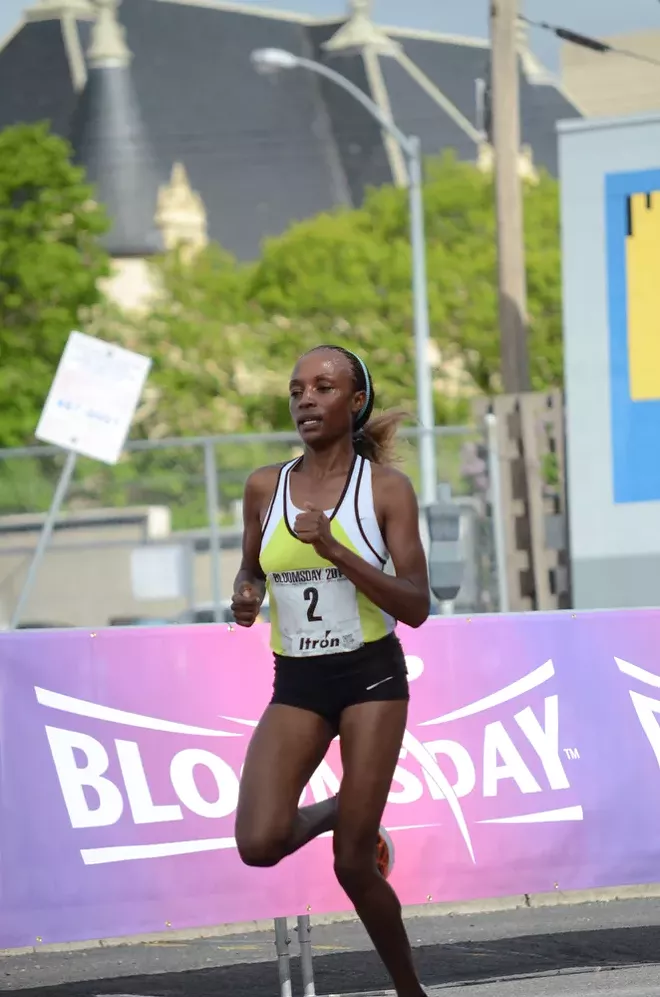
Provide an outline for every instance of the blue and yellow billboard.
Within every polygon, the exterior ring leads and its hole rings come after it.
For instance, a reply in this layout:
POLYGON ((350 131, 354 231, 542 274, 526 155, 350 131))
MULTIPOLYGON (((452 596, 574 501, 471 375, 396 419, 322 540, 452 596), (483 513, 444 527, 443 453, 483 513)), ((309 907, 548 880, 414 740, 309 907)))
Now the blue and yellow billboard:
POLYGON ((614 502, 619 503, 660 500, 660 169, 632 173, 609 174, 606 178, 607 251, 609 308, 611 417, 614 502))

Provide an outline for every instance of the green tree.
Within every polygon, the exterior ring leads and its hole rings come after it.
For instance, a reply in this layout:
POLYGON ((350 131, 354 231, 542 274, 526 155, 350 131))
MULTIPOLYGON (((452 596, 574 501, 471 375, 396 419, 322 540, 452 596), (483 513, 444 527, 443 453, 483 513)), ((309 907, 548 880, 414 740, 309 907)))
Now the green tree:
POLYGON ((108 225, 104 210, 93 201, 93 189, 85 181, 83 170, 72 164, 69 144, 50 133, 46 124, 12 126, 0 132, 0 446, 12 446, 30 442, 51 380, 69 332, 78 326, 85 314, 100 298, 98 280, 108 273, 108 258, 97 241, 108 225))
MULTIPOLYGON (((372 352, 373 343, 354 341, 357 348, 367 349, 385 384, 405 398, 413 397, 411 267, 407 192, 388 186, 370 192, 361 211, 340 211, 298 224, 279 238, 269 240, 248 281, 248 293, 267 315, 285 315, 290 319, 306 319, 322 325, 341 316, 350 335, 369 327, 383 347, 372 352)), ((497 311, 495 221, 492 177, 449 154, 426 165, 425 202, 430 312, 433 339, 440 351, 441 367, 456 372, 463 368, 478 391, 491 392, 499 389, 499 341, 497 311)), ((556 181, 542 172, 537 184, 525 184, 525 227, 530 319, 530 347, 533 387, 538 389, 561 384, 561 315, 558 190, 556 181)), ((285 341, 279 344, 292 354, 295 344, 285 341)))
POLYGON ((268 343, 259 326, 262 315, 246 301, 246 282, 249 268, 241 266, 218 246, 212 244, 191 261, 176 251, 154 261, 152 267, 153 284, 157 289, 147 314, 125 315, 108 305, 94 324, 99 335, 120 340, 124 345, 148 353, 153 362, 144 402, 135 420, 133 435, 149 438, 170 436, 241 432, 248 429, 270 429, 272 425, 268 394, 268 343))
MULTIPOLYGON (((361 210, 341 210, 298 223, 280 236, 267 241, 257 262, 244 266, 213 245, 192 260, 172 253, 154 263, 159 293, 148 315, 128 316, 106 309, 97 324, 97 333, 149 354, 154 363, 132 435, 149 438, 290 430, 287 390, 290 368, 301 351, 331 341, 365 354, 374 373, 379 407, 403 406, 415 415, 415 391, 408 200, 406 191, 387 187, 370 192, 361 210)), ((499 390, 499 339, 497 315, 495 227, 492 178, 450 156, 428 164, 425 191, 430 306, 437 422, 468 422, 470 394, 499 390)), ((545 388, 561 382, 561 329, 558 201, 556 181, 542 174, 537 184, 524 186, 531 335, 530 347, 534 388, 545 388)), ((204 521, 200 450, 170 455, 160 451, 131 457, 131 469, 113 470, 113 481, 135 501, 170 497, 178 522, 204 521)), ((287 458, 291 448, 260 445, 248 440, 218 447, 221 492, 225 503, 239 496, 243 479, 255 464, 287 458)), ((449 479, 458 474, 460 439, 441 443, 442 474, 449 479)), ((414 474, 414 452, 411 447, 409 463, 414 474)))
MULTIPOLYGON (((242 495, 245 478, 256 465, 290 458, 291 445, 258 444, 246 434, 289 428, 286 383, 269 364, 269 337, 276 324, 264 318, 261 310, 249 304, 245 287, 251 268, 239 265, 231 256, 213 244, 190 261, 174 252, 152 262, 152 279, 156 292, 147 313, 125 313, 107 301, 96 313, 90 332, 151 356, 152 360, 150 375, 132 427, 131 437, 161 441, 165 438, 246 433, 245 441, 216 447, 221 503, 225 509, 242 495)), ((207 520, 204 473, 204 455, 201 446, 183 447, 177 445, 132 453, 113 468, 99 468, 89 480, 89 499, 100 493, 117 504, 164 504, 170 506, 176 527, 201 527, 207 520)))
MULTIPOLYGON (((281 430, 290 427, 286 384, 293 361, 304 350, 328 340, 359 351, 370 359, 382 407, 405 405, 414 416, 415 389, 408 201, 406 191, 387 186, 370 192, 362 209, 337 211, 295 224, 280 236, 266 241, 260 259, 246 267, 213 245, 190 261, 178 254, 169 254, 156 262, 156 281, 161 290, 148 315, 121 318, 118 335, 125 345, 145 351, 154 359, 148 390, 133 432, 146 437, 281 430)), ((449 155, 428 164, 425 191, 430 307, 437 420, 443 422, 467 419, 469 394, 499 389, 499 339, 497 315, 495 228, 492 178, 449 155)), ((556 182, 543 173, 537 184, 524 186, 531 330, 530 347, 534 387, 543 388, 561 383, 561 330, 558 201, 556 182)), ((107 317, 101 334, 109 335, 107 317)))

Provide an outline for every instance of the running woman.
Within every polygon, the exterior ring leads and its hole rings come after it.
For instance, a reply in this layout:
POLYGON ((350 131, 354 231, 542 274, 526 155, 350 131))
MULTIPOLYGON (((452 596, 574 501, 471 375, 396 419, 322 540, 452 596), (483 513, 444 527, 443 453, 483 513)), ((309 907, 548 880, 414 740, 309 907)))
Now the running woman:
POLYGON ((235 583, 232 607, 237 624, 249 628, 255 621, 267 588, 269 595, 275 672, 273 697, 251 739, 242 777, 236 822, 236 841, 243 862, 251 866, 272 866, 322 833, 333 831, 335 874, 361 919, 391 977, 398 997, 423 997, 402 919, 400 902, 387 880, 393 859, 391 840, 380 826, 406 726, 409 695, 405 658, 395 631, 396 620, 417 628, 427 620, 430 599, 426 560, 419 534, 417 499, 409 479, 388 464, 399 420, 397 413, 371 418, 375 397, 371 376, 360 357, 340 347, 324 345, 304 354, 297 363, 290 382, 290 411, 305 448, 302 456, 285 464, 260 468, 249 477, 245 487, 243 559, 235 583), (344 773, 337 798, 298 808, 301 793, 338 734, 344 773), (396 574, 386 574, 384 568, 389 555, 396 574))

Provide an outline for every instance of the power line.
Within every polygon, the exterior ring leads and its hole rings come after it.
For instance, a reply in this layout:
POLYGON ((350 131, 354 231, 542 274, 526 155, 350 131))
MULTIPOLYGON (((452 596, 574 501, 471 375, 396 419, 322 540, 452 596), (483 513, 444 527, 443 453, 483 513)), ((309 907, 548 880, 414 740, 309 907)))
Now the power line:
POLYGON ((660 60, 625 49, 619 48, 603 41, 542 21, 535 21, 523 15, 519 15, 519 20, 523 21, 529 25, 551 32, 561 39, 575 45, 603 54, 609 53, 621 55, 645 63, 660 67, 660 60))

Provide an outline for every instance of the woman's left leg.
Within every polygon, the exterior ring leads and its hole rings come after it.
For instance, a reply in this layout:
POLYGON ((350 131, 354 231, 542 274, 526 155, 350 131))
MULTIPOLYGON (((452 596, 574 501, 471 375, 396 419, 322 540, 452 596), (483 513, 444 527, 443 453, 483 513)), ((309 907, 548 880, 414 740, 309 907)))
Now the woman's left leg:
POLYGON ((340 725, 340 740, 343 771, 334 836, 335 871, 340 884, 353 904, 392 979, 398 997, 425 997, 414 968, 410 944, 403 923, 400 903, 392 888, 380 874, 376 862, 376 845, 381 818, 387 801, 405 730, 408 704, 405 700, 362 703, 346 708, 342 714, 340 725))

